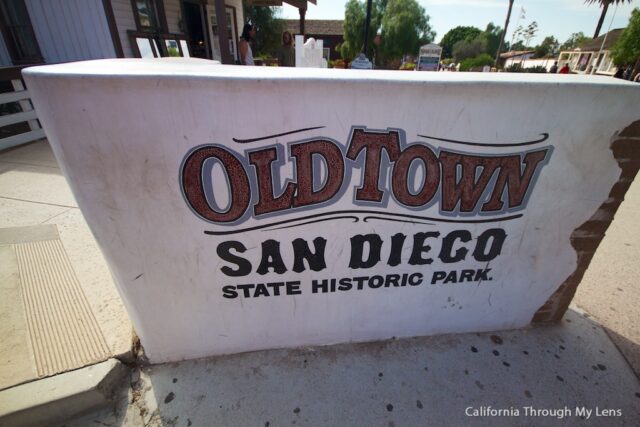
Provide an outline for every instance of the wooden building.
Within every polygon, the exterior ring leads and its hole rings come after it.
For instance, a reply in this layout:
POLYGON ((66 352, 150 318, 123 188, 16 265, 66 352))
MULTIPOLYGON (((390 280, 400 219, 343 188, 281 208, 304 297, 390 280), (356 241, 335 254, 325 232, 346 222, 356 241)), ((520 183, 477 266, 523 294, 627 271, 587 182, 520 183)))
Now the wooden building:
POLYGON ((312 37, 317 40, 323 40, 323 45, 324 49, 328 49, 328 59, 334 60, 342 58, 336 47, 344 41, 343 32, 343 20, 307 20, 302 29, 299 20, 284 20, 285 25, 284 29, 288 31, 293 35, 303 35, 307 38, 312 37))
MULTIPOLYGON (((0 66, 13 66, 106 58, 133 57, 189 56, 219 60, 223 63, 232 64, 238 60, 238 41, 244 22, 242 0, 3 0, 0 4, 0 66)), ((284 0, 300 10, 301 26, 304 27, 307 0, 284 0)))

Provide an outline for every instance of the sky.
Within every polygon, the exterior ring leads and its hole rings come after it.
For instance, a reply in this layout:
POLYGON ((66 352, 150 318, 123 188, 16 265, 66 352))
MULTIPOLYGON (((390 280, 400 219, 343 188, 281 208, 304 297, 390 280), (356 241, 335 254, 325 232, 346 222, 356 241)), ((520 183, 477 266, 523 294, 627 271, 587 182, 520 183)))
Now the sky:
MULTIPOLYGON (((535 20, 538 25, 538 33, 531 41, 532 46, 538 44, 547 36, 552 35, 562 43, 573 33, 582 31, 587 36, 593 36, 601 11, 597 4, 586 5, 584 0, 515 0, 506 40, 511 41, 512 33, 518 25, 525 26, 535 20), (518 20, 523 7, 525 18, 518 20)), ((457 26, 475 26, 483 30, 490 21, 503 28, 508 8, 508 0, 417 0, 425 9, 430 18, 430 25, 436 32, 435 42, 439 42, 446 32, 457 26)), ((317 6, 309 3, 305 19, 344 19, 344 6, 347 0, 317 0, 317 6)), ((632 9, 640 6, 640 0, 634 0, 630 3, 618 6, 614 16, 615 7, 609 7, 600 35, 606 32, 612 22, 611 29, 622 28, 627 25, 632 9)), ((281 17, 285 19, 299 19, 298 9, 285 4, 281 9, 281 17)))

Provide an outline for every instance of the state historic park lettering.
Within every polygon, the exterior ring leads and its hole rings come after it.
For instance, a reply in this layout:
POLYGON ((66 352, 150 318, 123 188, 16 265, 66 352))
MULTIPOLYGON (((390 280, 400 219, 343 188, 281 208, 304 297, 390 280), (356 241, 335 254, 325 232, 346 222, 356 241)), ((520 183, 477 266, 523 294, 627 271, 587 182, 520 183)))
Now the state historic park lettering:
POLYGON ((345 146, 330 138, 318 137, 289 143, 286 148, 279 144, 246 150, 241 154, 223 145, 213 144, 194 147, 185 157, 181 165, 180 182, 185 202, 198 217, 219 227, 204 233, 216 236, 228 236, 306 226, 316 223, 347 219, 352 222, 387 221, 409 223, 416 227, 414 233, 349 233, 354 227, 343 227, 344 244, 351 249, 340 259, 327 258, 327 240, 323 234, 305 238, 291 231, 286 252, 280 239, 264 239, 260 246, 260 257, 252 261, 240 236, 217 243, 216 251, 222 262, 220 272, 229 278, 258 277, 272 273, 283 276, 283 280, 260 283, 238 283, 221 287, 225 298, 291 295, 397 287, 488 281, 492 280, 489 263, 500 255, 507 236, 505 229, 494 223, 521 217, 539 174, 551 156, 552 146, 533 148, 548 139, 547 133, 540 140, 510 144, 485 144, 450 140, 418 135, 422 138, 469 146, 486 152, 488 147, 500 154, 469 152, 435 147, 425 142, 406 143, 405 133, 400 129, 376 130, 353 127, 345 146), (349 269, 354 275, 347 277, 318 277, 306 285, 294 276, 307 270, 315 272, 349 269), (348 199, 351 209, 334 210, 327 207, 348 199), (440 267, 458 263, 464 268, 427 268, 435 259, 440 267), (415 272, 393 273, 390 268, 414 266, 415 272), (460 226, 442 232, 434 223, 460 226), (213 168, 217 165, 225 177, 214 180, 213 168), (282 181, 280 175, 288 167, 293 177, 282 181), (464 229, 463 224, 482 224, 485 228, 464 229), (470 262, 483 263, 485 268, 466 268, 470 262), (437 206, 437 215, 423 216, 425 210, 434 211, 437 206), (526 147, 527 151, 514 151, 514 147, 526 147), (243 228, 242 224, 252 218, 251 225, 243 228))

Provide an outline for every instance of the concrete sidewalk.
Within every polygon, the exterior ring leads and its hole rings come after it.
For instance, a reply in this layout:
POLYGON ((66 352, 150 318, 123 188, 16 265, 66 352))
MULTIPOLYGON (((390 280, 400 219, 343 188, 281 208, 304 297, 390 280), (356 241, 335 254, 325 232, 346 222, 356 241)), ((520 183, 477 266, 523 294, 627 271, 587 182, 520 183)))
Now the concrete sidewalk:
POLYGON ((130 391, 112 408, 66 423, 67 427, 95 425, 124 426, 392 426, 525 425, 570 425, 608 426, 640 424, 640 384, 625 360, 599 325, 571 309, 562 323, 556 326, 493 333, 453 335, 292 350, 273 350, 148 367, 134 372, 130 391), (489 408, 502 411, 500 417, 489 408))
MULTIPOLYGON (((97 244, 86 224, 82 215, 47 143, 44 140, 0 153, 0 295, 0 340, 0 393, 22 384, 76 370, 115 358, 132 361, 133 329, 97 244)), ((0 415, 7 409, 0 403, 0 415)))
MULTIPOLYGON (((640 425, 639 343, 640 311, 633 304, 640 296, 640 225, 636 220, 640 211, 640 180, 635 181, 600 247, 579 289, 572 308, 558 326, 481 334, 465 334, 291 350, 274 350, 146 367, 134 364, 130 372, 115 364, 95 363, 115 357, 131 361, 131 326, 102 257, 45 142, 41 142, 0 153, 0 229, 0 269, 3 299, 0 305, 0 337, 4 343, 0 350, 0 392, 20 403, 13 412, 22 421, 35 426, 43 415, 50 425, 173 426, 383 425, 387 426, 440 425, 549 425, 563 422, 608 425, 640 425), (46 250, 28 252, 23 249, 43 244, 60 258, 68 257, 67 292, 80 292, 86 299, 84 315, 95 318, 98 335, 102 335, 107 349, 88 363, 95 366, 56 375, 38 370, 36 341, 28 330, 39 325, 28 315, 29 305, 21 301, 24 286, 41 286, 28 280, 28 262, 44 264, 40 258, 26 259, 33 254, 44 257, 46 250), (61 424, 72 414, 91 409, 88 414, 61 424), (34 398, 38 394, 51 395, 51 401, 34 398), (92 409, 111 401, 105 409, 92 409), (33 402, 23 397, 34 394, 33 402)), ((59 366, 47 362, 44 358, 39 367, 59 366)), ((52 328, 49 332, 55 338, 61 329, 52 328)), ((58 354, 69 348, 58 345, 58 354)), ((0 409, 8 404, 0 398, 0 409)))

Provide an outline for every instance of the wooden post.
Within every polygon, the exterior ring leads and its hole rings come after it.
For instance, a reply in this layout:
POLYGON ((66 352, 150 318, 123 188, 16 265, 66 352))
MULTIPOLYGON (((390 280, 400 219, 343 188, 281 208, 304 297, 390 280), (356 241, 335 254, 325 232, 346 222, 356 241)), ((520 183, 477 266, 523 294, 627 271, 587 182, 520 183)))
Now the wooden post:
POLYGON ((234 64, 234 60, 229 50, 228 29, 226 17, 226 12, 224 0, 215 0, 215 7, 218 31, 221 59, 222 64, 234 64))
POLYGON ((306 2, 305 4, 305 8, 299 8, 300 22, 300 34, 304 36, 305 34, 305 24, 306 6, 306 2))

